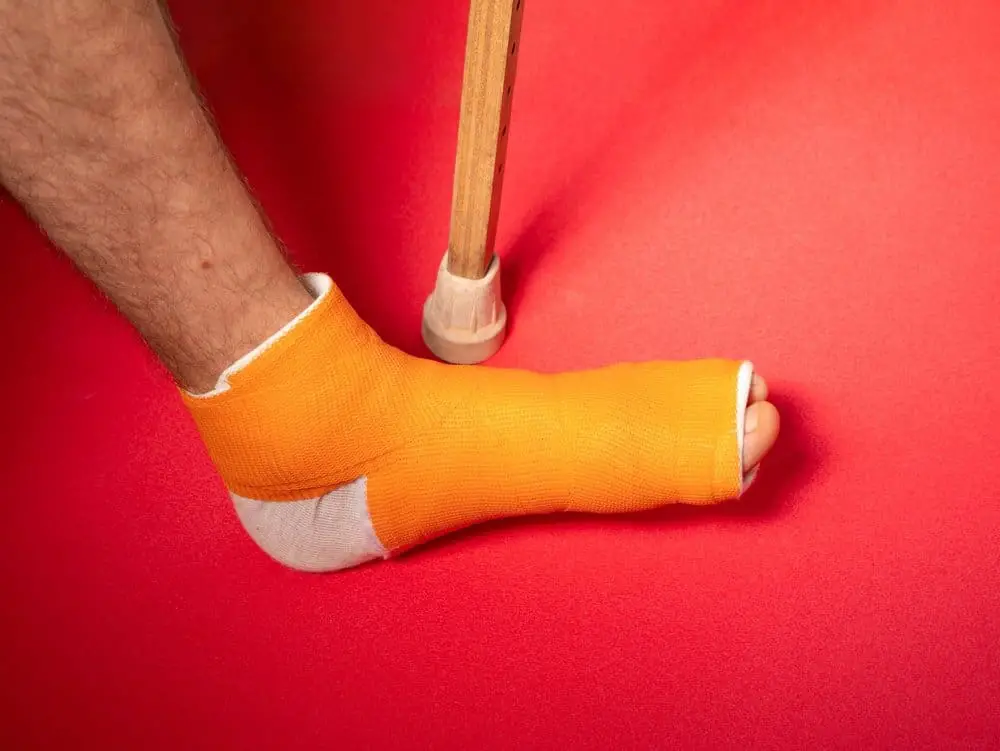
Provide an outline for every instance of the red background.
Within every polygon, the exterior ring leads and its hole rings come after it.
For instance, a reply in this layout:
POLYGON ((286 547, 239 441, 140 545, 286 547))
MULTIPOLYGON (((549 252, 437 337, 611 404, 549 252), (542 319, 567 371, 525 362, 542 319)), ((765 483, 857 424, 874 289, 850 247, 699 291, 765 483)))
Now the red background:
MULTIPOLYGON (((635 358, 752 357, 770 381, 785 419, 782 441, 752 496, 716 510, 670 509, 639 518, 565 518, 496 524, 452 537, 394 562, 329 576, 298 575, 273 564, 244 537, 171 383, 126 323, 42 241, 9 201, 0 208, 0 334, 3 340, 3 523, 0 527, 2 746, 11 747, 195 748, 986 748, 998 739, 1000 688, 1000 440, 1000 305, 1000 6, 992 2, 706 0, 532 0, 527 3, 500 239, 514 328, 496 364, 553 370, 635 358)), ((304 268, 331 271, 360 310, 391 343, 419 352, 419 312, 446 241, 467 2, 187 2, 174 5, 182 40, 230 146, 294 257, 304 268)))

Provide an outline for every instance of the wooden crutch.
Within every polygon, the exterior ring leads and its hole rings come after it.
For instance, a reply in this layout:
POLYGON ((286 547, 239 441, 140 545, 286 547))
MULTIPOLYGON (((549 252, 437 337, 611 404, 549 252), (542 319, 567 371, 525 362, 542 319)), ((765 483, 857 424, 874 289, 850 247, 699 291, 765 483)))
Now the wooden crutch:
POLYGON ((423 309, 423 339, 431 351, 443 361, 459 364, 480 363, 494 354, 504 341, 507 313, 501 297, 499 263, 494 248, 508 138, 512 96, 524 0, 471 0, 467 39, 448 248, 438 272, 435 286, 423 309))

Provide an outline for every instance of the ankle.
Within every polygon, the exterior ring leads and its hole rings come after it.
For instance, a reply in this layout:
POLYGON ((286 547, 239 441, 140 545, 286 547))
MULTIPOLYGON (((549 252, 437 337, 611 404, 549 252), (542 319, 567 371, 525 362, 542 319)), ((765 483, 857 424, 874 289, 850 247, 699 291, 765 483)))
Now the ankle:
POLYGON ((161 356, 181 387, 192 393, 206 393, 214 389, 225 370, 258 347, 294 319, 314 301, 313 296, 290 270, 267 284, 261 285, 259 289, 248 289, 221 294, 213 311, 201 311, 199 317, 202 321, 201 326, 187 325, 182 335, 171 339, 161 356), (211 314, 212 320, 204 320, 211 314))

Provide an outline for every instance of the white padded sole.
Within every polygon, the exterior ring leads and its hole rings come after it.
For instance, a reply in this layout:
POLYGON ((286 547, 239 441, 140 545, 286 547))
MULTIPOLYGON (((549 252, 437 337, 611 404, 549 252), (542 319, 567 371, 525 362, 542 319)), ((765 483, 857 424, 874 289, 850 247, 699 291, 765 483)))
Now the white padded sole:
POLYGON ((329 572, 348 568, 388 556, 388 552, 376 536, 367 507, 365 478, 361 478, 314 499, 285 502, 263 502, 230 493, 238 517, 249 535, 265 553, 278 562, 297 570, 308 572, 329 572))

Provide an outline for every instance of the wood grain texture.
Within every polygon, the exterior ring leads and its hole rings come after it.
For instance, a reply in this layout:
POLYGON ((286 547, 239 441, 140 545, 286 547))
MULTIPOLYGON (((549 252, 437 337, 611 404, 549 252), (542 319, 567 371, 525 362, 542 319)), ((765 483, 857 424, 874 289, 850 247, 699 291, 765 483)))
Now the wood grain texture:
POLYGON ((471 0, 463 84, 448 252, 448 270, 455 275, 478 280, 484 276, 493 253, 498 219, 523 6, 523 0, 471 0))

